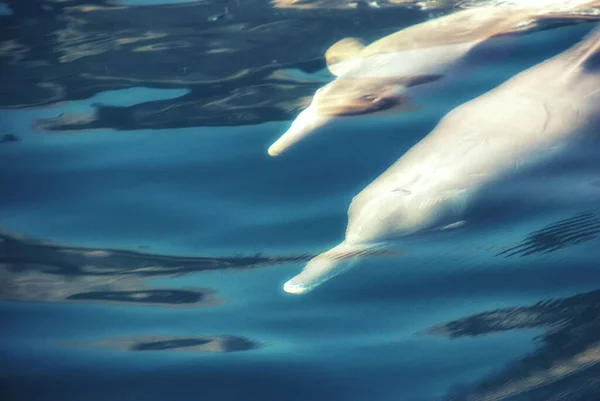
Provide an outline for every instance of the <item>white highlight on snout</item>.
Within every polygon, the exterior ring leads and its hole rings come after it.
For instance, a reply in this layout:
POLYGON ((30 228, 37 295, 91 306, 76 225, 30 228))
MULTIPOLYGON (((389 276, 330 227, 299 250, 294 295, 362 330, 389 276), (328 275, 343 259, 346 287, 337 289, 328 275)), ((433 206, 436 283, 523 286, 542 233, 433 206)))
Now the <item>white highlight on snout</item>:
POLYGON ((340 260, 334 260, 330 258, 319 255, 311 260, 305 267, 302 272, 285 283, 283 289, 287 292, 293 294, 302 294, 308 292, 317 286, 321 284, 336 274, 333 274, 336 268, 341 262, 340 260))
POLYGON ((316 129, 325 124, 330 118, 318 114, 316 106, 313 103, 306 109, 301 112, 293 122, 290 128, 268 148, 268 154, 273 157, 279 155, 311 133, 316 129))
POLYGON ((309 291, 309 288, 301 284, 296 283, 291 280, 285 283, 283 288, 285 292, 292 294, 301 294, 305 293, 309 291))
POLYGON ((283 287, 284 291, 293 294, 303 294, 312 290, 335 276, 340 274, 354 266, 356 259, 352 258, 357 252, 366 247, 358 246, 351 246, 342 241, 342 243, 328 251, 321 254, 315 257, 309 261, 301 273, 286 282, 283 287))

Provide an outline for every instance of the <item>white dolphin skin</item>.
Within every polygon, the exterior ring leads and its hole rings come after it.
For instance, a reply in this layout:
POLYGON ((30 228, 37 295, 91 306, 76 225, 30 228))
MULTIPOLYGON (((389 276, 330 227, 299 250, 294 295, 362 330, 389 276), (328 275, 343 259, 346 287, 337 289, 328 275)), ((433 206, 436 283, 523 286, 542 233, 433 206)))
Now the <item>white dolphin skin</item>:
POLYGON ((300 113, 287 131, 268 148, 269 156, 278 156, 318 129, 339 119, 381 113, 409 112, 418 109, 421 96, 438 91, 453 78, 465 72, 467 68, 466 56, 474 49, 497 45, 500 37, 519 32, 530 31, 546 20, 553 19, 567 20, 600 19, 600 8, 593 12, 594 8, 600 6, 600 0, 559 0, 533 2, 529 0, 526 6, 507 5, 481 6, 460 11, 412 26, 380 39, 365 47, 360 41, 354 38, 343 39, 329 48, 325 54, 328 70, 337 77, 316 92, 309 107, 300 113))
MULTIPOLYGON (((507 178, 515 179, 536 166, 546 166, 558 156, 566 154, 571 145, 585 143, 590 138, 600 138, 600 24, 585 39, 566 51, 516 75, 491 91, 450 111, 429 134, 404 154, 397 162, 354 197, 348 211, 348 223, 344 241, 336 247, 312 259, 300 274, 285 283, 284 290, 290 293, 305 293, 343 270, 345 261, 334 255, 358 249, 364 250, 393 240, 459 226, 471 199, 491 184, 507 178)), ((600 146, 598 142, 592 142, 593 146, 600 146)))

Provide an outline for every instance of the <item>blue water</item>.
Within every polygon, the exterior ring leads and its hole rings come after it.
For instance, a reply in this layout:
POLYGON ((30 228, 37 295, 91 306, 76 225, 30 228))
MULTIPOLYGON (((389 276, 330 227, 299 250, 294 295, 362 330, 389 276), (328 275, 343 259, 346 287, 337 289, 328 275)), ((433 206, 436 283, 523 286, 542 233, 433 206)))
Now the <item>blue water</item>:
POLYGON ((202 3, 202 0, 162 0, 159 2, 151 0, 124 0, 120 1, 120 4, 130 6, 151 5, 156 4, 170 4, 189 3, 193 3, 197 2, 202 3))
POLYGON ((12 15, 12 11, 10 7, 6 4, 4 3, 0 3, 0 16, 7 16, 12 15))
MULTIPOLYGON (((534 338, 545 332, 540 328, 453 339, 418 334, 435 325, 477 313, 573 295, 597 289, 598 242, 591 241, 553 253, 520 259, 495 258, 483 248, 519 242, 534 230, 595 206, 594 201, 540 212, 441 242, 412 245, 403 256, 363 260, 358 267, 301 297, 283 293, 282 284, 302 268, 302 262, 248 270, 215 271, 147 280, 150 288, 210 288, 225 302, 217 306, 195 308, 7 300, 0 302, 0 379, 9 400, 270 400, 377 400, 440 400, 455 386, 474 384, 538 348, 534 338), (260 344, 256 349, 227 353, 193 352, 129 352, 113 347, 72 346, 68 345, 139 336, 187 337, 235 335, 260 344)), ((297 254, 321 252, 340 242, 346 227, 346 210, 352 197, 430 131, 447 111, 501 83, 507 78, 575 44, 589 29, 589 25, 555 29, 518 38, 506 58, 456 82, 418 114, 360 120, 338 125, 298 145, 284 157, 270 159, 265 150, 289 126, 289 122, 271 122, 253 126, 124 131, 101 129, 79 134, 38 132, 34 121, 62 114, 93 112, 93 104, 128 106, 145 101, 182 97, 188 92, 140 87, 106 92, 85 100, 58 104, 51 107, 0 111, 0 129, 19 136, 19 142, 0 145, 0 223, 3 230, 64 244, 97 248, 140 249, 154 253, 187 256, 227 256, 237 254, 297 254)), ((314 75, 327 80, 326 70, 314 75)), ((128 0, 126 5, 151 2, 128 0)))

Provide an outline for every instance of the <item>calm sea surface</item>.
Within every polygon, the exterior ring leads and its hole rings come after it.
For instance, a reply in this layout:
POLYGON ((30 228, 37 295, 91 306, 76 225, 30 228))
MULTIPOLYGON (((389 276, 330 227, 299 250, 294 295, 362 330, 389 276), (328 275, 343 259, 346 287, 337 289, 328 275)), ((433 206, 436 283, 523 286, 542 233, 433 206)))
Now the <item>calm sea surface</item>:
MULTIPOLYGON (((443 115, 455 107, 490 90, 508 78, 576 44, 590 30, 591 24, 565 26, 513 38, 501 56, 454 82, 423 109, 410 114, 353 120, 326 129, 277 159, 267 156, 266 148, 288 128, 295 112, 247 109, 259 117, 250 124, 195 121, 194 109, 163 121, 160 112, 204 90, 184 80, 198 49, 178 50, 169 74, 161 70, 150 76, 159 61, 133 60, 134 53, 109 43, 100 52, 96 46, 110 40, 111 31, 131 23, 131 38, 144 21, 120 17, 85 20, 96 13, 137 12, 135 6, 176 27, 176 17, 149 1, 129 0, 121 3, 130 9, 70 14, 63 8, 107 2, 30 1, 31 16, 14 4, 0 3, 4 50, 0 118, 0 384, 3 400, 39 401, 136 400, 276 401, 593 400, 600 399, 597 376, 600 294, 600 242, 594 237, 600 229, 600 175, 586 169, 591 184, 574 199, 569 195, 582 176, 577 174, 505 190, 512 200, 477 209, 470 227, 436 241, 420 241, 399 245, 403 255, 365 258, 353 269, 303 296, 285 294, 281 285, 301 270, 307 258, 339 243, 347 223, 347 208, 352 198, 432 129, 443 115), (65 36, 70 17, 106 33, 84 36, 68 44, 87 54, 76 61, 59 61, 55 54, 68 54, 54 42, 65 36), (108 113, 91 124, 64 117, 98 115, 108 113), (84 82, 86 72, 102 79, 84 82), (558 367, 568 363, 572 371, 560 373, 558 367), (43 90, 60 94, 54 102, 43 90)), ((340 34, 298 31, 307 39, 287 48, 291 58, 277 68, 299 82, 324 82, 331 79, 319 58, 330 44, 352 32, 341 24, 340 34), (315 59, 316 67, 302 68, 299 61, 315 59)), ((194 26, 192 16, 180 27, 188 38, 213 23, 232 27, 246 15, 234 2, 217 2, 194 26)), ((396 28, 387 19, 385 29, 376 28, 381 12, 364 9, 367 28, 358 27, 356 34, 374 38, 436 15, 394 7, 394 13, 408 15, 396 28)), ((208 59, 205 80, 224 80, 235 74, 235 59, 208 59), (220 77, 219 69, 233 72, 220 77)), ((235 49, 237 39, 224 29, 207 35, 221 47, 235 49)), ((259 52, 278 39, 277 33, 252 36, 259 52)), ((239 82, 232 79, 227 93, 196 104, 230 98, 239 82)), ((351 18, 332 12, 319 23, 351 18)), ((249 107, 274 95, 260 92, 261 99, 242 105, 249 107)), ((253 72, 241 86, 263 79, 253 72)), ((307 97, 317 86, 300 87, 307 97)), ((322 17, 320 8, 303 13, 322 17)), ((229 102, 222 115, 236 111, 229 102)))

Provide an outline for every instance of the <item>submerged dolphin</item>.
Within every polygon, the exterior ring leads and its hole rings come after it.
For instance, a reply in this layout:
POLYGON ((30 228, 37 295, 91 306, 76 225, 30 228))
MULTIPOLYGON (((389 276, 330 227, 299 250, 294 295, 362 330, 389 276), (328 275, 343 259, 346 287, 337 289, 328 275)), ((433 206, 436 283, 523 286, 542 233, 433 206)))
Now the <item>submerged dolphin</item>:
POLYGON ((450 111, 429 134, 404 154, 397 162, 354 197, 348 211, 349 218, 344 241, 336 247, 312 259, 300 274, 285 283, 284 290, 291 293, 304 293, 340 272, 348 264, 339 258, 340 254, 371 249, 395 239, 430 233, 459 226, 473 197, 489 186, 502 180, 518 178, 535 167, 554 165, 546 162, 563 160, 557 156, 571 154, 571 150, 583 143, 589 151, 588 138, 594 149, 600 152, 600 39, 600 24, 586 38, 568 50, 513 77, 491 91, 450 111))
POLYGON ((557 0, 533 2, 529 1, 527 6, 518 7, 514 5, 484 6, 464 10, 412 26, 378 40, 366 47, 356 38, 342 39, 327 50, 325 57, 329 71, 336 76, 335 80, 317 90, 310 105, 298 115, 286 132, 269 147, 268 152, 270 156, 277 156, 319 128, 341 117, 347 117, 385 113, 410 111, 420 107, 415 102, 420 96, 437 90, 452 77, 465 71, 466 54, 485 43, 496 44, 488 39, 531 30, 547 20, 600 19, 600 4, 600 0, 557 0))

